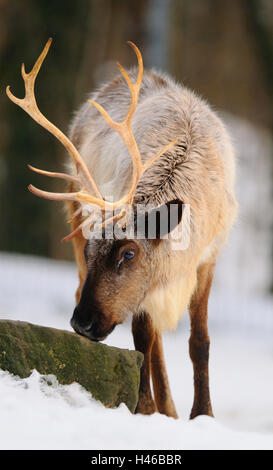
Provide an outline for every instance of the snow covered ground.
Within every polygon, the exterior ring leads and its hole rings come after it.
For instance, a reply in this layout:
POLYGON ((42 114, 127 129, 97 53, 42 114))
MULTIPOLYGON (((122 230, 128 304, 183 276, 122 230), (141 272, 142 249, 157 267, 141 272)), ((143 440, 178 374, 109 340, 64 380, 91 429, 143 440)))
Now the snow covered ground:
MULTIPOLYGON (((188 420, 193 397, 192 368, 188 353, 189 321, 185 314, 177 331, 166 334, 164 340, 166 359, 173 395, 180 418, 176 420, 157 414, 150 416, 131 415, 124 404, 115 410, 107 409, 93 400, 91 396, 77 384, 62 386, 55 381, 54 386, 48 386, 46 380, 35 371, 29 378, 22 380, 0 370, 0 449, 273 449, 273 354, 272 335, 273 331, 272 298, 261 295, 250 296, 223 290, 220 283, 211 295, 210 308, 211 356, 210 367, 211 391, 215 419, 202 416, 192 421, 188 420)), ((51 261, 43 259, 0 253, 0 318, 16 319, 70 330, 69 320, 72 314, 77 276, 75 267, 72 263, 51 261)), ((133 348, 129 322, 118 327, 104 342, 119 347, 133 348)))

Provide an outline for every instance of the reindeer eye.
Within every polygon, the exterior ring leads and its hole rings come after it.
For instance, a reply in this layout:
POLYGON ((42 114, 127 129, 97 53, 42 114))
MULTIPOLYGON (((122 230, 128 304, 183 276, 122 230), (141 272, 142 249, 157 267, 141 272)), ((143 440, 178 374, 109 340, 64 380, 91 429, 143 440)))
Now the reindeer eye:
POLYGON ((118 274, 122 265, 125 260, 130 260, 135 257, 135 252, 132 250, 128 250, 123 252, 121 257, 117 265, 118 270, 118 274))
POLYGON ((127 260, 129 260, 133 258, 135 254, 134 251, 130 250, 125 252, 124 251, 123 257, 127 260))

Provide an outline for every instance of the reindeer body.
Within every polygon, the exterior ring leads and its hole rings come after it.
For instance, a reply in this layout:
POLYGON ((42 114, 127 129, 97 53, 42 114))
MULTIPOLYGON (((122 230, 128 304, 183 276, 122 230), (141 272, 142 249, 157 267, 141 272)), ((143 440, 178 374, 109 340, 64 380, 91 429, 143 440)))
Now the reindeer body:
MULTIPOLYGON (((159 251, 152 261, 157 267, 155 271, 159 274, 139 307, 139 311, 148 311, 156 330, 161 331, 175 327, 182 313, 188 306, 196 285, 198 265, 214 262, 232 224, 236 211, 236 204, 233 191, 234 173, 234 158, 232 146, 223 124, 207 104, 189 90, 177 84, 167 76, 152 71, 144 73, 138 104, 133 119, 133 132, 144 162, 175 137, 179 138, 177 145, 159 158, 143 175, 137 187, 134 202, 144 204, 152 203, 157 206, 172 199, 178 198, 190 206, 190 216, 187 221, 190 238, 188 248, 180 251, 172 250, 171 241, 164 242, 164 249, 159 251)), ((82 156, 104 196, 112 196, 114 200, 120 199, 127 190, 130 183, 132 167, 130 156, 119 135, 109 128, 100 114, 86 102, 74 117, 70 132, 70 137, 82 156)), ((127 86, 122 78, 117 78, 99 89, 91 98, 103 106, 115 121, 121 122, 127 112, 130 101, 130 94, 127 86)), ((134 70, 129 74, 134 81, 136 74, 134 70)))
MULTIPOLYGON (((84 104, 76 114, 70 129, 70 140, 40 112, 35 99, 34 90, 35 79, 52 43, 49 39, 31 71, 27 74, 23 65, 22 74, 25 85, 25 98, 16 98, 7 86, 7 94, 11 100, 26 111, 32 118, 58 138, 74 159, 74 168, 70 167, 70 174, 49 172, 28 166, 37 173, 68 180, 67 193, 50 193, 30 185, 29 189, 35 194, 48 199, 68 201, 73 232, 63 240, 73 239, 75 255, 78 266, 80 283, 76 295, 77 304, 70 323, 76 331, 92 340, 101 341, 132 312, 132 330, 136 349, 144 353, 144 362, 141 370, 139 400, 136 411, 148 414, 158 411, 169 416, 177 417, 170 390, 164 359, 161 332, 175 327, 183 311, 189 306, 191 325, 189 348, 194 370, 194 400, 190 418, 203 414, 212 415, 208 376, 209 338, 207 326, 207 306, 216 258, 225 240, 236 214, 236 201, 234 195, 234 157, 231 143, 223 124, 209 106, 192 92, 174 82, 167 76, 152 71, 143 73, 142 55, 134 43, 129 43, 138 58, 138 74, 134 69, 128 73, 118 64, 122 76, 106 84, 91 96, 93 107, 88 103, 84 104), (164 234, 172 236, 163 239, 157 235, 155 239, 146 234, 145 228, 140 239, 127 237, 122 240, 116 237, 86 240, 82 228, 94 218, 94 204, 103 211, 104 220, 100 226, 105 228, 110 221, 127 225, 125 204, 134 209, 139 204, 147 208, 149 203, 156 207, 149 213, 156 216, 156 225, 161 208, 167 209, 168 221, 164 234), (182 237, 188 238, 188 245, 180 251, 172 238, 176 226, 183 226, 182 237), (178 206, 178 218, 174 225, 169 218, 174 201, 178 206), (87 203, 92 208, 90 217, 83 218, 82 203, 87 203), (114 219, 108 216, 108 211, 118 209, 114 219), (183 204, 190 208, 186 218, 182 210, 183 204), (149 386, 152 375, 154 398, 149 386)), ((146 224, 146 211, 140 218, 146 224)), ((139 219, 133 213, 133 225, 139 219)))

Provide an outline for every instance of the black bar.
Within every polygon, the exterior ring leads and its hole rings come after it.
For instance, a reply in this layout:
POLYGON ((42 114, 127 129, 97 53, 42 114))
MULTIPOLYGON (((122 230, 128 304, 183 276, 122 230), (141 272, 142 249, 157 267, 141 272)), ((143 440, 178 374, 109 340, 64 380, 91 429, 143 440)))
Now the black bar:
POLYGON ((53 466, 59 461, 63 466, 67 464, 71 465, 75 464, 79 469, 90 468, 95 465, 103 468, 109 466, 114 469, 122 468, 126 470, 138 466, 159 466, 171 465, 177 468, 192 468, 192 465, 200 461, 202 465, 214 463, 221 465, 238 465, 240 459, 243 459, 244 467, 249 462, 252 466, 256 464, 260 467, 264 458, 268 466, 269 451, 243 450, 155 450, 74 450, 2 450, 0 453, 0 458, 6 458, 10 466, 17 464, 26 464, 28 468, 36 468, 41 463, 53 466))

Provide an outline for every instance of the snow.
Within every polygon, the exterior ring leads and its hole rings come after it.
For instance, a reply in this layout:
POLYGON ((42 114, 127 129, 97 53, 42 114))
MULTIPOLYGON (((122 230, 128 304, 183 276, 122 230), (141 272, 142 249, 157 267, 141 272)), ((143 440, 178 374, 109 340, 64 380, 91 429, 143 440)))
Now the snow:
MULTIPOLYGON (((188 421, 193 395, 192 367, 188 353, 189 321, 185 315, 177 331, 164 335, 164 345, 167 365, 173 396, 180 419, 176 420, 157 414, 150 416, 132 415, 123 404, 117 409, 106 409, 78 384, 63 386, 58 383, 55 377, 46 378, 34 370, 30 378, 20 379, 0 370, 0 414, 1 418, 0 449, 191 449, 273 449, 273 411, 272 407, 273 385, 272 367, 273 359, 273 349, 271 343, 273 324, 271 312, 273 303, 271 298, 257 297, 251 301, 233 300, 217 290, 212 296, 210 310, 211 353, 210 376, 213 408, 216 419, 203 416, 188 421), (268 316, 266 328, 262 326, 259 312, 268 316), (252 322, 249 327, 245 318, 249 308, 251 312, 252 322), (233 313, 227 323, 224 315, 231 307, 233 313), (242 320, 238 329, 238 315, 242 320)), ((74 293, 77 282, 76 268, 73 263, 52 261, 44 259, 0 253, 0 318, 18 319, 38 324, 71 330, 69 323, 74 303, 74 293)), ((129 321, 116 329, 105 341, 109 345, 128 348, 133 348, 129 321)))
POLYGON ((255 433, 245 433, 232 431, 220 424, 212 418, 201 416, 192 421, 176 420, 157 414, 150 416, 132 415, 123 404, 117 409, 106 409, 77 384, 61 386, 53 376, 52 385, 48 385, 45 377, 34 371, 28 379, 16 379, 3 372, 0 373, 1 426, 0 435, 1 449, 143 449, 242 449, 267 449, 272 445, 272 437, 255 433))

